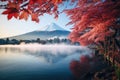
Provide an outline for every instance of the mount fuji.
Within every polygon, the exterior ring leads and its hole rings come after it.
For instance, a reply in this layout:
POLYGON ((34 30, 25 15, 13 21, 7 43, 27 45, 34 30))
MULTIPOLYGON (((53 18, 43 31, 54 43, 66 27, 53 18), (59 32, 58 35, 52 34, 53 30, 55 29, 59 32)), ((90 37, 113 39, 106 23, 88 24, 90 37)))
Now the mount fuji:
POLYGON ((66 31, 66 30, 54 23, 52 23, 43 27, 40 27, 39 31, 53 31, 57 30, 66 31))
POLYGON ((11 39, 24 40, 34 40, 38 38, 41 38, 39 39, 44 40, 49 39, 57 37, 62 38, 67 38, 68 34, 69 36, 70 31, 67 30, 54 23, 49 24, 51 25, 47 25, 39 28, 39 30, 38 30, 24 34, 12 37, 9 38, 11 39))

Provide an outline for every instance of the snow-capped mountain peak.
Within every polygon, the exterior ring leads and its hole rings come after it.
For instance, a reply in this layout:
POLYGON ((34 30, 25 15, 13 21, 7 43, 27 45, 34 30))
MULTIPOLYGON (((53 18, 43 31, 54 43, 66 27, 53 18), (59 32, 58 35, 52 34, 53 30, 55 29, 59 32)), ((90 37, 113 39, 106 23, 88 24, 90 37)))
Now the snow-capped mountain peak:
POLYGON ((51 24, 41 27, 40 27, 39 31, 53 31, 58 30, 67 31, 65 29, 54 23, 51 23, 51 24))
POLYGON ((63 28, 54 23, 50 23, 52 24, 45 26, 39 28, 41 29, 34 31, 24 34, 16 36, 10 37, 10 39, 24 40, 33 40, 39 38, 42 40, 44 40, 49 39, 47 40, 56 38, 63 39, 67 39, 68 34, 69 36, 70 31, 63 28))

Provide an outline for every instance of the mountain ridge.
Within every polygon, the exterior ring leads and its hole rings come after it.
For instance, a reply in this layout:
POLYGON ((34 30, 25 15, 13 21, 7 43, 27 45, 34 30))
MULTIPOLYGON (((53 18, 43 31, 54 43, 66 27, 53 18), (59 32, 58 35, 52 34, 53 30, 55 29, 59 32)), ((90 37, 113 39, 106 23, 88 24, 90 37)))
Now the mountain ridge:
POLYGON ((43 30, 38 30, 27 33, 21 35, 10 37, 8 38, 12 39, 23 40, 34 40, 38 38, 41 38, 39 39, 43 40, 55 37, 60 37, 58 38, 63 37, 67 38, 68 34, 69 36, 70 31, 66 30, 59 26, 58 27, 55 25, 58 25, 54 23, 50 23, 52 24, 48 26, 47 24, 47 28, 41 29, 43 30))

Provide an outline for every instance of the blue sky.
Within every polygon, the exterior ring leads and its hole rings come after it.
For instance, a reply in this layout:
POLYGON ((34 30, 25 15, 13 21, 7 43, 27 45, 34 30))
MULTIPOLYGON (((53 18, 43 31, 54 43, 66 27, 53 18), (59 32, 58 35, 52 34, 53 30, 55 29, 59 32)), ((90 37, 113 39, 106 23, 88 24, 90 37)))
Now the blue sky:
MULTIPOLYGON (((38 30, 40 30, 38 29, 42 26, 45 26, 49 24, 54 22, 55 23, 64 28, 68 30, 71 30, 69 29, 73 26, 68 25, 70 26, 64 26, 70 21, 69 19, 66 15, 65 13, 60 14, 58 19, 57 20, 53 18, 55 17, 47 14, 43 15, 45 16, 41 16, 39 17, 40 21, 41 22, 37 23, 32 21, 31 20, 29 17, 28 21, 15 19, 13 18, 10 20, 8 20, 6 15, 3 15, 1 14, 3 10, 1 8, 0 13, 0 38, 8 37, 22 34, 33 31, 38 30)), ((64 9, 62 8, 67 7, 62 5, 61 4, 60 9, 64 9)), ((71 6, 68 6, 69 9, 71 6)))

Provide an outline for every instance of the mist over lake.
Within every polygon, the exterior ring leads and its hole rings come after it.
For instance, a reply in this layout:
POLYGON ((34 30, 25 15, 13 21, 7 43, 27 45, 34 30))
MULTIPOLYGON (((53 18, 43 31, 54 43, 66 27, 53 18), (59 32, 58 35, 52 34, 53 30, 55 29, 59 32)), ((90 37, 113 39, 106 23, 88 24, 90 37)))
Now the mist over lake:
POLYGON ((79 60, 80 56, 83 55, 88 54, 88 55, 92 52, 88 48, 80 46, 71 45, 59 44, 60 45, 55 44, 49 45, 31 44, 24 44, 22 45, 0 45, 0 80, 71 80, 73 79, 73 75, 71 71, 70 70, 69 66, 71 61, 74 60, 79 60))

